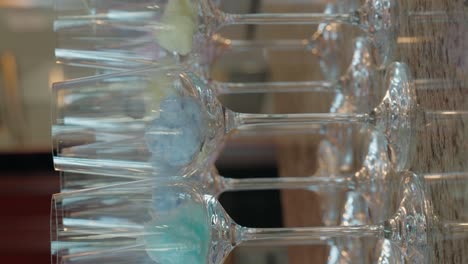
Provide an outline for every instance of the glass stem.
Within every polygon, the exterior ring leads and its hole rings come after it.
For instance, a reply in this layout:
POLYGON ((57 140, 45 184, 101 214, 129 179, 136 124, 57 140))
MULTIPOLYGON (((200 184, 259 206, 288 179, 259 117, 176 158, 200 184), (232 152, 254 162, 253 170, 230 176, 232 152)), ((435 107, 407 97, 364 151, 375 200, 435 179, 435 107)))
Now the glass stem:
POLYGON ((443 111, 445 110, 441 110, 437 111, 424 111, 424 115, 428 118, 433 119, 447 119, 449 120, 454 118, 465 117, 467 114, 468 116, 468 111, 460 110, 451 110, 443 111))
POLYGON ((222 184, 224 191, 232 191, 255 190, 287 189, 307 189, 317 191, 330 188, 343 188, 352 187, 351 181, 351 177, 342 176, 338 177, 322 176, 296 177, 261 178, 234 179, 230 178, 221 177, 222 184))
MULTIPOLYGON (((97 21, 103 22, 104 21, 123 21, 128 22, 148 20, 154 17, 154 12, 150 11, 124 11, 126 12, 120 11, 115 12, 113 11, 108 11, 104 13, 100 13, 98 14, 94 8, 88 8, 89 13, 84 15, 73 15, 59 16, 58 18, 59 20, 80 21, 94 22, 97 21)), ((80 11, 77 8, 75 11, 76 12, 80 11)))
POLYGON ((333 23, 343 23, 348 24, 357 25, 359 21, 359 17, 354 14, 335 14, 313 13, 257 13, 253 14, 224 14, 225 20, 224 25, 249 24, 308 24, 333 23))
POLYGON ((334 92, 338 89, 337 84, 333 82, 321 81, 288 82, 268 82, 236 83, 220 82, 214 81, 210 83, 213 88, 219 94, 237 94, 260 93, 282 93, 305 92, 334 92))
MULTIPOLYGON (((218 90, 220 94, 251 93, 278 92, 336 92, 340 87, 337 82, 321 81, 299 81, 281 82, 239 83, 219 82, 213 81, 212 84, 214 89, 218 90)), ((419 79, 412 81, 416 89, 421 90, 436 90, 445 89, 453 85, 452 81, 445 79, 419 79)), ((260 47, 261 48, 266 46, 257 46, 256 41, 240 41, 244 42, 246 48, 250 48, 250 43, 252 43, 252 48, 260 47)), ((301 43, 301 41, 287 40, 283 40, 287 43, 301 43)), ((279 40, 278 41, 274 41, 271 43, 280 43, 283 41, 279 40)), ((297 46, 304 47, 305 44, 297 44, 297 46)), ((288 48, 287 46, 283 46, 283 48, 288 48)))
POLYGON ((226 117, 226 132, 228 133, 235 130, 249 130, 266 129, 281 128, 299 126, 322 125, 332 123, 367 123, 372 122, 372 117, 368 114, 361 114, 351 113, 347 114, 343 113, 311 113, 289 114, 261 114, 239 113, 227 110, 225 113, 226 117))
POLYGON ((418 79, 413 81, 413 85, 414 84, 416 89, 419 90, 429 90, 427 91, 434 90, 440 90, 449 88, 456 84, 456 81, 449 80, 445 79, 418 79))
POLYGON ((305 40, 296 40, 292 39, 290 40, 284 39, 282 40, 229 40, 230 48, 237 50, 256 49, 262 49, 285 50, 292 50, 297 49, 312 48, 316 46, 316 41, 304 39, 305 40))
POLYGON ((466 223, 448 222, 444 222, 442 226, 443 227, 442 231, 445 238, 450 240, 453 239, 464 239, 468 238, 468 222, 466 223))
POLYGON ((425 174, 424 176, 424 180, 427 182, 438 182, 446 180, 466 180, 468 177, 468 172, 450 172, 448 173, 437 173, 425 174))
POLYGON ((343 226, 325 227, 313 227, 291 228, 253 228, 239 227, 237 230, 236 245, 256 246, 267 245, 283 245, 281 246, 292 245, 323 244, 331 239, 342 238, 348 238, 352 237, 357 238, 361 238, 365 237, 372 238, 379 238, 383 237, 384 231, 384 226, 379 224, 380 225, 343 226))
POLYGON ((458 19, 463 19, 464 13, 462 12, 455 13, 451 12, 441 11, 421 11, 423 12, 411 11, 413 12, 408 12, 408 15, 411 21, 422 22, 432 21, 433 22, 447 22, 453 20, 457 20, 457 16, 458 14, 458 19))

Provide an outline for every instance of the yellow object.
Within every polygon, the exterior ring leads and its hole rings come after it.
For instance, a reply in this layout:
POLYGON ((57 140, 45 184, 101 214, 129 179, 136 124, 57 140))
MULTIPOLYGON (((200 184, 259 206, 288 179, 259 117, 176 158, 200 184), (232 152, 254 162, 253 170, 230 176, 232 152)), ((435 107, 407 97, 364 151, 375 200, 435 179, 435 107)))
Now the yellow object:
POLYGON ((173 93, 174 93, 174 81, 172 77, 164 73, 158 73, 151 79, 150 83, 152 94, 152 101, 150 107, 154 117, 159 117, 160 103, 165 97, 173 93))
POLYGON ((190 0, 170 0, 167 5, 160 22, 165 25, 163 29, 157 33, 156 39, 161 47, 173 52, 176 52, 181 55, 187 55, 192 50, 193 40, 193 36, 196 31, 197 23, 197 11, 190 0))

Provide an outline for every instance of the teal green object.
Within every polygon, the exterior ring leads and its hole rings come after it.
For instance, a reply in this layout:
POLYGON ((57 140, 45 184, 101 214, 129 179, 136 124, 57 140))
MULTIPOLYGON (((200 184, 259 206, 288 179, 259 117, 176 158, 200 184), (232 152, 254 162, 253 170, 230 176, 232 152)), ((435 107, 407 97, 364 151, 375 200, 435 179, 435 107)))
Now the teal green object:
POLYGON ((153 221, 145 225, 145 230, 144 241, 147 253, 156 263, 165 264, 179 264, 183 263, 198 264, 203 264, 207 262, 211 232, 210 231, 206 208, 201 204, 194 201, 188 201, 160 215, 155 215, 153 221))

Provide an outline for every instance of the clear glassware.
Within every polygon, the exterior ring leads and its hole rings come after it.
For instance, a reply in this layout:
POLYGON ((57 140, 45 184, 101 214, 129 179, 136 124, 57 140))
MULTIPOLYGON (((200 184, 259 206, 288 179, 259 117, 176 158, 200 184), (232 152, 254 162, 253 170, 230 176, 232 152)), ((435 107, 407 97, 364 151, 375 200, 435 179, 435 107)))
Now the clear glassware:
POLYGON ((378 224, 353 226, 290 228, 248 228, 237 225, 226 213, 214 197, 207 195, 202 195, 196 187, 179 183, 163 181, 151 182, 143 181, 77 192, 54 195, 53 202, 52 252, 56 263, 79 263, 80 259, 98 261, 111 257, 116 253, 125 253, 129 256, 146 253, 155 263, 221 263, 233 248, 239 245, 268 245, 320 244, 333 238, 337 239, 354 237, 387 239, 399 247, 407 260, 411 263, 423 263, 427 262, 428 243, 433 235, 440 234, 447 236, 466 235, 466 223, 446 223, 433 220, 430 203, 425 196, 423 186, 418 177, 410 172, 403 172, 401 176, 396 213, 388 219, 378 224))
MULTIPOLYGON (((52 247, 53 263, 94 263, 105 260, 120 263, 134 259, 143 260, 147 263, 219 263, 222 257, 217 251, 226 246, 224 241, 210 244, 211 240, 223 237, 227 238, 231 235, 220 229, 229 228, 229 219, 215 199, 209 196, 203 196, 192 186, 165 181, 154 184, 149 181, 141 181, 128 184, 121 184, 108 187, 54 195, 52 205, 52 247), (207 217, 216 217, 212 221, 207 217)), ((292 242, 290 234, 288 240, 264 241, 258 238, 248 238, 260 245, 267 243, 282 244, 322 243, 327 239, 316 237, 305 242, 303 236, 297 236, 292 242)), ((238 227, 239 232, 244 232, 257 230, 238 227)), ((276 232, 279 228, 270 230, 276 232)))
POLYGON ((383 74, 379 69, 376 63, 375 58, 372 54, 372 45, 366 38, 358 37, 353 42, 353 52, 350 65, 342 76, 332 81, 302 81, 280 82, 264 82, 238 83, 210 81, 209 84, 218 94, 243 94, 265 92, 329 92, 336 93, 334 101, 329 112, 340 112, 344 113, 359 112, 367 112, 372 110, 375 103, 380 101, 384 95, 386 91, 382 85, 383 74))
MULTIPOLYGON (((353 142, 354 147, 355 167, 345 175, 334 169, 340 167, 335 157, 336 152, 327 153, 330 147, 326 136, 319 142, 319 152, 317 156, 319 167, 314 175, 302 177, 257 178, 235 179, 223 177, 217 172, 216 168, 208 166, 197 173, 180 177, 180 181, 186 181, 198 185, 202 192, 216 197, 225 192, 232 191, 257 190, 286 189, 304 189, 320 193, 325 196, 330 191, 331 196, 327 205, 334 204, 337 198, 333 196, 336 190, 353 190, 363 196, 372 205, 370 209, 374 221, 380 221, 389 215, 385 213, 391 202, 391 193, 390 189, 398 179, 392 167, 389 147, 385 138, 382 134, 367 127, 358 126, 353 129, 354 137, 358 139, 353 142)), ((87 175, 73 174, 62 176, 62 186, 71 186, 72 190, 78 190, 84 188, 100 187, 115 183, 128 182, 151 178, 152 174, 144 175, 129 173, 125 175, 87 175)))
POLYGON ((377 262, 375 263, 382 264, 394 264, 407 263, 407 261, 405 261, 405 257, 402 253, 398 246, 392 243, 391 242, 391 241, 387 239, 382 239, 384 240, 379 240, 377 243, 376 249, 377 257, 377 262))
MULTIPOLYGON (((111 30, 102 32, 96 29, 91 32, 87 31, 83 32, 75 31, 74 28, 84 26, 79 24, 61 29, 59 19, 57 23, 57 47, 55 51, 57 62, 61 64, 110 70, 117 70, 132 69, 152 65, 162 65, 171 63, 170 54, 159 52, 151 38, 144 38, 138 43, 130 33, 127 41, 122 41, 125 35, 111 30), (105 34, 113 34, 118 36, 109 36, 105 34)), ((265 49, 269 50, 274 49, 305 49, 309 50, 318 57, 323 74, 329 80, 336 80, 342 72, 340 63, 336 63, 343 55, 343 39, 340 23, 320 23, 316 32, 310 38, 301 40, 233 40, 224 38, 216 33, 208 39, 193 65, 186 65, 190 67, 206 68, 200 72, 209 80, 210 65, 224 53, 228 50, 265 49)), ((358 6, 355 0, 350 2, 331 3, 327 4, 324 12, 328 14, 353 10, 358 6)), ((87 13, 78 4, 73 7, 67 7, 71 9, 64 16, 68 17, 74 13, 80 15, 87 13)), ((62 11, 60 6, 70 6, 65 2, 57 3, 59 18, 62 11)), ((117 9, 107 11, 111 13, 117 13, 117 9)), ((143 32, 140 27, 136 32, 143 32)), ((176 58, 172 63, 179 62, 176 58)))
POLYGON ((317 24, 331 22, 351 24, 362 29, 373 42, 382 65, 388 62, 392 55, 396 40, 398 16, 401 15, 396 2, 389 0, 368 0, 360 7, 341 13, 288 13, 230 14, 222 12, 211 0, 178 0, 140 1, 136 3, 128 1, 118 0, 95 1, 91 0, 83 1, 63 0, 55 4, 59 16, 55 22, 54 27, 59 36, 59 46, 66 47, 57 49, 58 58, 70 58, 79 65, 87 61, 92 65, 100 62, 111 67, 120 67, 149 60, 158 61, 165 57, 177 61, 188 59, 192 60, 201 54, 209 38, 219 29, 228 25, 243 24, 317 24), (99 39, 92 37, 99 35, 99 39), (137 52, 127 52, 133 50, 137 52))
MULTIPOLYGON (((372 256, 372 249, 368 246, 374 241, 368 238, 364 239, 360 238, 349 238, 351 239, 337 241, 335 244, 330 245, 329 256, 327 260, 327 264, 335 264, 358 263, 375 263, 375 262, 372 256)), ((360 193, 353 191, 347 191, 345 197, 345 202, 341 211, 340 226, 346 226, 365 225, 371 223, 371 219, 368 202, 360 193)))
MULTIPOLYGON (((179 179, 183 181, 192 181, 202 186, 202 190, 207 194, 218 196, 227 191, 260 190, 277 189, 309 189, 309 185, 305 186, 303 182, 313 183, 303 177, 295 177, 291 179, 273 178, 257 178, 253 177, 245 179, 233 179, 220 175, 215 167, 211 166, 204 169, 200 174, 188 175, 179 179)), ((115 184, 150 179, 152 175, 131 174, 131 173, 125 175, 89 174, 66 172, 60 172, 61 186, 60 192, 65 192, 76 191, 84 189, 97 188, 115 184)), ((329 142, 324 138, 320 144, 317 158, 319 163, 323 160, 328 160, 332 157, 323 158, 324 155, 330 155, 323 151, 324 146, 329 146, 329 144, 321 144, 329 142)), ((332 181, 327 181, 322 179, 317 181, 317 187, 310 187, 311 190, 319 190, 318 185, 322 185, 323 188, 327 187, 332 181)), ((316 175, 339 175, 328 173, 330 170, 322 169, 320 164, 316 175)))
MULTIPOLYGON (((340 109, 345 102, 344 97, 349 97, 351 98, 346 111, 351 111, 353 108, 362 109, 358 111, 369 110, 372 106, 364 106, 369 105, 368 100, 372 105, 381 100, 388 88, 381 84, 387 71, 386 67, 379 66, 375 57, 372 53, 372 44, 368 39, 361 37, 357 37, 353 42, 353 52, 350 64, 343 75, 339 76, 332 74, 334 78, 327 77, 328 81, 300 81, 278 82, 241 82, 237 83, 229 82, 219 82, 215 80, 210 80, 210 85, 221 93, 238 93, 242 94, 251 93, 258 93, 262 91, 267 92, 312 92, 316 91, 338 93, 335 109, 340 109), (366 101, 359 102, 357 98, 363 97, 366 101)), ((270 47, 290 49, 295 48, 302 49, 306 46, 311 46, 311 50, 316 45, 306 40, 301 41, 293 40, 277 40, 273 42, 267 41, 240 41, 225 39, 220 36, 215 35, 216 42, 222 42, 228 47, 232 46, 241 47, 247 49, 262 47, 270 47)), ((442 87, 449 87, 453 85, 452 80, 442 79, 412 79, 411 82, 416 90, 436 90, 442 87)), ((323 56, 332 56, 338 54, 338 47, 331 44, 332 40, 327 40, 323 46, 334 46, 332 51, 325 51, 325 47, 319 47, 320 53, 331 53, 323 56)), ((339 72, 333 69, 332 64, 336 64, 337 60, 333 59, 334 63, 329 63, 329 66, 322 67, 323 71, 339 72)), ((330 27, 328 32, 319 31, 319 35, 338 34, 330 27)))
MULTIPOLYGON (((377 66, 372 53, 372 44, 365 38, 360 37, 354 40, 353 48, 354 52, 352 56, 351 63, 344 75, 331 81, 282 82, 237 83, 210 81, 210 86, 214 88, 217 93, 256 93, 263 90, 265 93, 272 92, 331 92, 335 93, 334 100, 330 108, 330 113, 359 113, 372 111, 377 102, 382 99, 384 92, 381 84, 383 76, 377 66)), ((336 32, 337 24, 333 24, 333 26, 326 26, 322 23, 319 28, 323 26, 327 29, 316 36, 311 37, 319 40, 320 52, 322 68, 328 78, 334 77, 339 68, 332 69, 334 64, 335 66, 341 63, 332 62, 332 58, 336 56, 342 50, 336 45, 340 38, 340 34, 336 32)), ((351 149, 352 151, 352 144, 350 136, 350 129, 348 125, 342 124, 341 132, 334 131, 334 135, 343 142, 348 142, 347 146, 341 147, 340 151, 348 153, 342 155, 343 162, 340 163, 342 169, 346 170, 352 160, 351 149)), ((312 45, 310 41, 306 41, 307 45, 312 45)), ((284 46, 293 47, 292 43, 284 46)))
MULTIPOLYGON (((397 170, 404 170, 410 165, 415 144, 411 143, 420 121, 428 117, 435 119, 467 115, 462 111, 436 111, 418 108, 416 95, 418 91, 438 90, 452 86, 454 81, 443 79, 413 79, 407 66, 402 63, 394 63, 384 70, 377 67, 370 52, 369 42, 362 38, 356 38, 355 43, 355 51, 352 62, 345 75, 335 82, 319 81, 263 83, 227 83, 219 84, 214 81, 210 84, 221 91, 225 86, 225 92, 231 89, 241 93, 255 92, 256 88, 261 87, 267 91, 275 92, 288 91, 301 92, 316 91, 336 93, 330 111, 332 113, 371 113, 377 118, 373 121, 387 136, 390 144, 394 150, 394 158, 397 162, 397 170), (379 119, 386 113, 391 115, 379 119), (392 123, 387 121, 393 119, 392 123)), ((350 145, 347 149, 353 149, 350 145)))
MULTIPOLYGON (((359 239, 350 238, 341 240, 331 240, 327 242, 331 248, 328 264, 341 263, 354 263, 358 260, 359 263, 369 263, 364 261, 364 250, 361 246, 363 242, 359 239)), ((341 225, 345 226, 350 225, 358 225, 367 224, 369 217, 369 210, 366 202, 359 193, 351 191, 347 193, 346 204, 343 209, 341 217, 341 225)), ((104 187, 116 183, 123 182, 121 177, 117 177, 113 178, 110 176, 96 175, 87 175, 66 173, 68 174, 62 174, 62 183, 66 183, 62 187, 62 192, 76 191, 82 189, 91 188, 88 181, 94 181, 95 183, 101 178, 100 184, 94 184, 93 187, 104 187)), ((108 261, 120 261, 126 263, 133 261, 132 263, 145 263, 145 254, 135 253, 131 253, 124 250, 112 252, 106 251, 109 256, 108 261)), ((86 251, 88 248, 81 247, 76 247, 74 252, 67 252, 71 255, 75 255, 79 258, 78 252, 80 248, 86 251)), ((88 259, 89 263, 91 263, 100 256, 96 256, 88 259)), ((84 257, 81 258, 79 263, 87 263, 84 257)), ((68 245, 73 249, 74 245, 68 245)), ((136 250, 136 247, 128 250, 136 250)), ((144 252, 144 249, 139 249, 144 252)))
MULTIPOLYGON (((307 40, 303 40, 302 43, 307 45, 305 46, 319 57, 319 65, 326 80, 337 80, 342 73, 341 65, 340 61, 342 61, 346 54, 346 49, 343 49, 344 44, 344 39, 342 25, 338 23, 322 23, 318 26, 318 30, 307 40)), ((343 13, 355 10, 359 7, 359 1, 353 0, 348 1, 340 1, 328 2, 324 11, 325 14, 343 13)))
POLYGON ((307 125, 333 123, 373 123, 386 134, 397 153, 392 160, 406 162, 408 144, 404 144, 410 141, 413 91, 405 64, 395 63, 388 70, 385 86, 389 88, 381 104, 369 113, 323 113, 301 114, 253 114, 237 113, 223 107, 217 99, 215 92, 194 74, 170 68, 148 69, 75 80, 54 85, 54 96, 56 104, 53 129, 54 153, 54 161, 56 169, 90 173, 153 173, 170 172, 177 175, 185 175, 212 163, 227 134, 241 130, 253 130, 283 127, 293 125, 307 125))
MULTIPOLYGON (((330 113, 374 113, 374 109, 383 114, 382 109, 389 109, 388 113, 399 113, 392 116, 388 116, 380 120, 394 119, 391 125, 386 120, 382 123, 378 122, 388 138, 390 144, 394 150, 394 158, 397 162, 397 170, 403 170, 411 164, 415 144, 411 143, 414 138, 419 122, 426 116, 433 118, 446 118, 451 111, 434 111, 418 108, 416 94, 419 91, 439 90, 443 88, 452 86, 451 81, 442 79, 413 79, 406 65, 391 65, 384 71, 376 66, 371 51, 369 42, 362 38, 356 38, 352 62, 345 75, 341 77, 339 81, 331 82, 318 81, 263 83, 227 83, 219 84, 212 81, 211 86, 221 90, 226 87, 226 92, 231 89, 241 93, 255 92, 258 87, 263 87, 267 91, 277 92, 284 91, 304 92, 308 91, 335 92, 334 100, 330 109, 330 113)), ((346 134, 344 126, 342 134, 337 136, 343 137, 343 142, 349 142, 349 147, 341 149, 349 152, 352 148, 352 141, 346 134)), ((455 115, 463 115, 458 110, 455 115)), ((348 154, 345 158, 352 157, 348 154)))
MULTIPOLYGON (((302 134, 306 133, 311 135, 315 135, 318 139, 318 145, 317 158, 318 168, 317 173, 323 175, 337 175, 340 173, 341 161, 338 157, 341 153, 337 146, 341 144, 341 140, 335 138, 335 133, 331 131, 341 130, 341 124, 325 124, 316 126, 295 126, 269 131, 262 132, 262 134, 275 137, 298 133, 297 131, 302 134)), ((79 172, 74 173, 66 171, 62 175, 62 191, 67 190, 75 190, 98 187, 107 182, 111 183, 126 182, 145 179, 152 177, 152 174, 129 173, 125 174, 120 173, 114 174, 110 172, 101 174, 83 174, 79 172)), ((363 146, 358 150, 354 150, 353 155, 358 155, 363 157, 367 154, 366 146, 368 146, 370 141, 372 128, 358 124, 350 126, 352 134, 358 135, 354 141, 354 146, 363 146)), ((206 185, 232 185, 219 180, 215 180, 216 184, 208 184, 215 178, 219 177, 216 169, 207 166, 201 170, 205 176, 196 176, 204 181, 206 185)), ((214 190, 220 190, 217 186, 214 190)), ((216 193, 216 191, 210 191, 210 193, 216 193)), ((257 134, 257 130, 252 132, 257 134)), ((267 186, 268 181, 264 182, 267 186)), ((187 176, 195 176, 193 175, 184 175, 187 176)))
MULTIPOLYGON (((436 79, 431 80, 425 79, 413 80, 406 65, 399 63, 392 64, 385 71, 376 66, 375 59, 372 55, 370 43, 362 38, 356 38, 352 62, 345 75, 341 77, 339 81, 331 82, 323 81, 256 83, 223 83, 211 82, 211 86, 218 90, 226 92, 232 90, 241 93, 254 93, 261 87, 267 91, 275 92, 285 91, 304 92, 311 91, 332 92, 336 93, 330 112, 335 113, 372 113, 378 115, 384 115, 385 111, 398 114, 393 115, 394 120, 392 126, 387 122, 390 117, 380 119, 387 121, 375 123, 383 129, 395 151, 395 159, 398 159, 398 170, 404 170, 410 163, 414 144, 410 143, 414 126, 411 128, 411 119, 414 124, 417 105, 416 90, 423 90, 438 89, 447 85, 448 80, 436 79)), ((420 111, 433 116, 444 115, 444 112, 430 111, 420 111)))

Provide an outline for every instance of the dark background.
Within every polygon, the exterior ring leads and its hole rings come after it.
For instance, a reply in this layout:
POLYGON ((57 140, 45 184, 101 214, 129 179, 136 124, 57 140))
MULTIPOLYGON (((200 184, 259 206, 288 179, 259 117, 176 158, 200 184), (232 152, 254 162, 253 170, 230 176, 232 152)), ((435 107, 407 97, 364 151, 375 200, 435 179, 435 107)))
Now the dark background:
POLYGON ((59 188, 59 178, 57 173, 53 171, 52 164, 52 155, 49 153, 41 153, 39 154, 4 154, 0 155, 0 229, 1 236, 0 243, 0 263, 50 263, 50 240, 49 229, 50 225, 49 221, 51 194, 57 192, 59 188))
MULTIPOLYGON (((50 263, 50 207, 51 195, 59 191, 59 174, 53 170, 51 153, 18 154, 9 154, 5 153, 0 155, 0 263, 5 264, 10 263, 14 264, 31 263, 37 264, 50 263)), ((279 193, 274 191, 227 193, 222 195, 221 202, 233 219, 241 225, 253 227, 281 227, 281 218, 279 193)), ((245 168, 237 165, 235 169, 229 168, 229 162, 220 162, 218 169, 222 175, 239 178, 246 177, 271 177, 277 174, 274 166, 266 165, 255 168, 245 168)))

